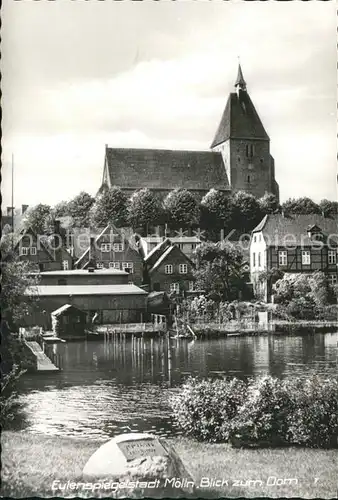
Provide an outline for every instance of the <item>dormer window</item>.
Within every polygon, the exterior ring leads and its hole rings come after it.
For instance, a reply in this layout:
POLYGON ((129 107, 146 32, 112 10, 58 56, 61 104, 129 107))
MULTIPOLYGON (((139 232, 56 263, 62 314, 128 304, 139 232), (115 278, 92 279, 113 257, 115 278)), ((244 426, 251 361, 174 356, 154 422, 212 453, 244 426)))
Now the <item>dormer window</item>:
POLYGON ((316 225, 310 225, 312 226, 308 226, 307 231, 308 237, 312 239, 317 241, 321 241, 323 238, 323 234, 320 228, 316 225))

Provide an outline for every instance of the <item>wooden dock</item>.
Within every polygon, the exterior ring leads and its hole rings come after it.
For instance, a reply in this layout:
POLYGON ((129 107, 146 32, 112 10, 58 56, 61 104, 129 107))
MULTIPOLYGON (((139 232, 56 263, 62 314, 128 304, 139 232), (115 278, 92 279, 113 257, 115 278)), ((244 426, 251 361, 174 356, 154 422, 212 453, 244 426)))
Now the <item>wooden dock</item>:
POLYGON ((44 353, 41 347, 38 342, 34 341, 24 341, 28 348, 29 348, 36 358, 37 364, 37 371, 43 372, 42 371, 46 372, 59 371, 59 368, 53 364, 49 357, 44 353))

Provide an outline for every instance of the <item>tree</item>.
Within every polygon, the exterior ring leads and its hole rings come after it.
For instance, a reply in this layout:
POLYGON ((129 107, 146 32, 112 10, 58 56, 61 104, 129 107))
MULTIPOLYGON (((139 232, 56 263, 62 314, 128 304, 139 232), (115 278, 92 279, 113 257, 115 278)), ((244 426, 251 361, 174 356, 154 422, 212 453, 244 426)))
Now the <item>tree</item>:
POLYGON ((69 202, 69 215, 73 218, 75 227, 88 227, 90 222, 90 211, 95 201, 95 198, 83 191, 69 202))
POLYGON ((243 191, 238 191, 231 196, 231 203, 233 208, 232 217, 232 225, 240 230, 245 232, 250 231, 259 223, 263 216, 258 200, 251 194, 243 191))
POLYGON ((169 225, 174 228, 183 228, 198 224, 199 216, 199 209, 197 201, 191 192, 185 189, 175 189, 168 194, 164 200, 163 205, 169 225))
POLYGON ((23 220, 23 225, 25 229, 31 228, 35 233, 40 235, 45 234, 52 234, 54 229, 53 217, 52 208, 48 205, 43 204, 39 204, 29 209, 28 209, 23 220))
POLYGON ((258 200, 260 207, 261 210, 263 214, 271 214, 276 212, 280 210, 280 206, 276 197, 276 196, 271 193, 266 193, 265 195, 258 200))
POLYGON ((144 188, 134 192, 129 201, 127 206, 128 216, 128 220, 134 230, 141 229, 147 235, 149 226, 155 226, 160 221, 162 213, 162 208, 160 200, 147 188, 144 188))
POLYGON ((299 199, 290 198, 282 204, 282 210, 288 213, 300 214, 304 215, 309 214, 321 214, 321 210, 318 204, 317 205, 314 201, 307 197, 297 198, 299 199))
POLYGON ((222 229, 230 229, 231 222, 233 214, 233 209, 231 199, 227 193, 219 191, 215 189, 211 189, 203 198, 201 202, 201 223, 202 227, 210 230, 211 229, 218 231, 222 229))
POLYGON ((322 213, 327 217, 337 217, 338 213, 338 202, 325 199, 322 199, 319 204, 319 207, 322 213))
POLYGON ((243 258, 239 250, 230 244, 218 243, 202 243, 196 250, 196 268, 194 271, 194 276, 196 280, 196 288, 203 290, 210 297, 220 300, 231 300, 236 297, 239 291, 244 289, 245 285, 241 270, 241 266, 243 258))
POLYGON ((69 216, 70 214, 69 206, 69 202, 65 201, 61 201, 53 207, 53 212, 55 217, 60 217, 69 216))
POLYGON ((14 328, 14 325, 30 312, 35 302, 34 297, 32 299, 22 300, 25 290, 29 287, 34 288, 38 283, 38 278, 36 274, 32 274, 35 270, 34 265, 27 261, 20 261, 15 258, 9 258, 1 263, 1 294, 0 301, 2 318, 7 321, 10 326, 14 328))
POLYGON ((92 220, 94 225, 99 226, 105 226, 110 223, 114 224, 118 227, 122 227, 127 225, 127 216, 128 218, 127 205, 128 199, 124 192, 119 187, 113 187, 108 190, 105 190, 98 198, 92 208, 92 220))

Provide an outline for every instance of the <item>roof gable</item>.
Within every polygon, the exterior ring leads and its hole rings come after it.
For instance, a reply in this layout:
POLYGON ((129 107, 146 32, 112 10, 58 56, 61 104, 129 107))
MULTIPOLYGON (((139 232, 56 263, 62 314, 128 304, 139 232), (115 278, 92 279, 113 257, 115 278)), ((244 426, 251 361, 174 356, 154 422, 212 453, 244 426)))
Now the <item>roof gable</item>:
POLYGON ((283 247, 283 241, 287 241, 289 245, 293 244, 298 244, 309 245, 316 242, 308 234, 310 228, 318 228, 326 238, 330 236, 330 242, 338 243, 338 217, 334 217, 330 218, 315 214, 301 215, 303 214, 271 214, 265 216, 263 219, 253 231, 253 233, 261 231, 267 243, 271 246, 279 245, 283 247))
POLYGON ((183 188, 190 190, 208 190, 216 186, 220 189, 229 190, 229 183, 221 154, 207 151, 162 150, 156 149, 110 148, 106 148, 106 160, 111 184, 127 189, 133 190, 146 187, 151 189, 168 190, 183 188))
POLYGON ((227 140, 232 138, 237 139, 252 139, 269 140, 269 137, 265 130, 263 125, 249 95, 246 91, 241 90, 237 93, 232 93, 230 94, 218 128, 211 146, 213 148, 227 140))
POLYGON ((163 252, 158 258, 149 272, 151 273, 160 267, 160 265, 164 263, 169 257, 171 257, 176 254, 180 257, 182 261, 186 261, 188 263, 192 265, 194 265, 187 255, 183 253, 181 249, 176 245, 175 244, 171 244, 170 246, 166 248, 163 252))

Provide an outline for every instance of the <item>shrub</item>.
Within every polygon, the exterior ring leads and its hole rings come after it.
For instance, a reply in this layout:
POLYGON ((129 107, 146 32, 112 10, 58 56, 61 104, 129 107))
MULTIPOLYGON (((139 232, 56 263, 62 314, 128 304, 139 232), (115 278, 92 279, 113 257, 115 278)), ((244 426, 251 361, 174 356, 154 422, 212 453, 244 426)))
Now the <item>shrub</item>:
POLYGON ((25 371, 26 370, 20 370, 17 365, 13 365, 12 370, 7 374, 2 374, 1 384, 0 407, 0 425, 5 428, 15 419, 19 405, 17 398, 17 393, 15 389, 18 380, 25 371))
POLYGON ((183 386, 179 394, 171 399, 171 406, 172 406, 176 423, 183 431, 187 435, 202 441, 214 442, 228 440, 230 436, 231 428, 231 422, 237 413, 238 409, 243 403, 246 396, 246 384, 238 379, 234 378, 230 381, 222 380, 204 380, 200 381, 191 377, 183 386))
POLYGON ((181 390, 171 401, 175 421, 185 434, 199 440, 213 442, 230 442, 244 446, 258 445, 263 446, 298 445, 316 447, 337 447, 338 423, 337 419, 338 407, 338 379, 325 380, 315 376, 307 379, 295 378, 282 380, 267 376, 243 382, 235 378, 231 380, 201 380, 190 378, 183 386, 181 390))
POLYGON ((288 424, 289 442, 302 445, 314 447, 324 447, 324 448, 337 446, 338 432, 338 381, 334 379, 326 380, 320 380, 318 377, 314 376, 305 381, 302 386, 298 388, 295 384, 291 393, 294 411, 288 417, 288 424))

